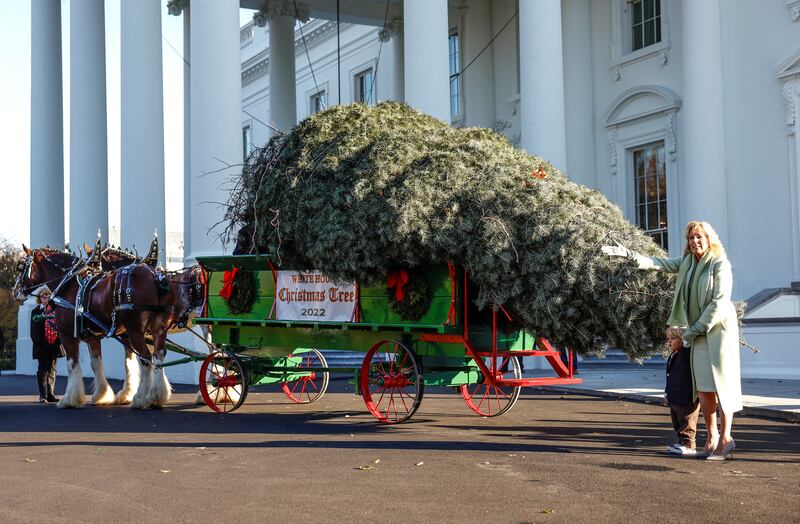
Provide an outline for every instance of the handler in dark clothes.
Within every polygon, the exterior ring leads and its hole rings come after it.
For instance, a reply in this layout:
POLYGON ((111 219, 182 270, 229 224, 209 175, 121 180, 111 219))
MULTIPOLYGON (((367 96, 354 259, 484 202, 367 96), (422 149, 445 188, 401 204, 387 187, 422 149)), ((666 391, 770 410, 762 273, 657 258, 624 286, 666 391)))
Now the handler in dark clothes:
POLYGON ((38 360, 37 382, 39 390, 39 402, 57 402, 58 400, 54 395, 56 375, 56 362, 60 354, 60 346, 57 328, 54 318, 53 311, 49 304, 51 292, 47 286, 41 286, 37 291, 37 306, 31 311, 30 335, 33 345, 33 358, 38 360))
POLYGON ((696 432, 699 409, 699 403, 694 397, 691 364, 691 349, 682 346, 683 329, 672 325, 666 332, 669 348, 672 352, 668 358, 666 372, 666 397, 669 405, 672 422, 678 437, 679 442, 669 447, 668 451, 674 454, 691 456, 696 455, 696 432))

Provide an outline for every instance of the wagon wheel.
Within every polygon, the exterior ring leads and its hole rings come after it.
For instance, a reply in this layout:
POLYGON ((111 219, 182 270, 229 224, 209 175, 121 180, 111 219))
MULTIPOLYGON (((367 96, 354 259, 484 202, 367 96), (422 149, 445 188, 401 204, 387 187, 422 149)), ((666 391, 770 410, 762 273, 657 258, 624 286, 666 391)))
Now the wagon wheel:
POLYGON ((392 340, 384 340, 375 344, 366 354, 360 370, 360 388, 366 405, 371 414, 383 423, 392 424, 403 422, 411 417, 417 410, 423 397, 424 387, 420 366, 414 352, 401 342, 392 340))
MULTIPOLYGON (((500 415, 512 408, 518 399, 521 391, 521 386, 506 386, 492 385, 485 382, 474 384, 462 384, 460 388, 461 395, 470 409, 481 416, 491 417, 500 415)), ((506 356, 494 358, 496 365, 495 378, 519 379, 522 375, 518 356, 506 356)), ((488 357, 483 359, 489 369, 492 369, 492 358, 488 357)))
MULTIPOLYGON (((281 383, 281 387, 288 398, 294 402, 304 404, 312 403, 318 400, 323 396, 327 389, 329 381, 329 371, 314 371, 306 372, 306 375, 294 380, 281 383)), ((287 358, 293 357, 302 359, 297 366, 297 372, 302 372, 302 368, 327 368, 328 364, 324 356, 317 349, 311 349, 310 351, 293 355, 289 355, 287 358)))
POLYGON ((213 352, 204 360, 200 370, 199 382, 201 395, 208 406, 216 412, 227 413, 235 410, 241 406, 247 396, 248 388, 246 375, 240 359, 233 354, 222 352, 213 352))

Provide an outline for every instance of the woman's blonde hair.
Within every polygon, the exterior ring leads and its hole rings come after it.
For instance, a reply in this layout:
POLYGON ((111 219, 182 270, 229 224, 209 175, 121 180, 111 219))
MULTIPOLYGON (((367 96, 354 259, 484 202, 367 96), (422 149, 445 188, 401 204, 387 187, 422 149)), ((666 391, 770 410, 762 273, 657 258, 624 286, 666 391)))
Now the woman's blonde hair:
POLYGON ((670 336, 674 336, 678 338, 683 338, 684 331, 681 327, 672 325, 668 327, 665 332, 666 336, 669 338, 670 336))
POLYGON ((727 257, 718 235, 712 226, 708 222, 702 221, 691 221, 686 225, 685 236, 686 242, 684 251, 684 255, 691 253, 689 245, 689 237, 693 229, 700 229, 706 237, 709 245, 708 252, 712 255, 718 257, 727 257))
POLYGON ((51 296, 52 292, 47 285, 43 285, 38 288, 37 288, 35 292, 36 300, 37 305, 42 303, 41 299, 41 295, 45 294, 51 296))

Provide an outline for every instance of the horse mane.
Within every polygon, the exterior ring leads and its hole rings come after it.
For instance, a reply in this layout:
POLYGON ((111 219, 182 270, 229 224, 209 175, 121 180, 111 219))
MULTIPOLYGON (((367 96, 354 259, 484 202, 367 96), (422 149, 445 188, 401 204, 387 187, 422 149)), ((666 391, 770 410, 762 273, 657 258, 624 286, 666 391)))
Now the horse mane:
POLYGON ((34 256, 40 255, 45 258, 47 258, 58 264, 62 264, 66 263, 72 265, 78 258, 75 254, 52 248, 47 247, 43 248, 32 249, 34 256))
POLYGON ((127 250, 111 246, 105 246, 100 254, 103 261, 108 262, 129 261, 127 262, 134 263, 140 261, 134 254, 127 250))

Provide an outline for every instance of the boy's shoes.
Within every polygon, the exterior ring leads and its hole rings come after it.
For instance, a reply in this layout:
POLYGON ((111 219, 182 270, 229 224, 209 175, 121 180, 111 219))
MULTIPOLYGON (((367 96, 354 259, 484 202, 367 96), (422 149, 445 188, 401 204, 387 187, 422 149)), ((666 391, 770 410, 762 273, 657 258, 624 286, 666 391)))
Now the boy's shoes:
POLYGON ((672 454, 680 455, 685 456, 695 456, 697 453, 696 449, 684 446, 680 444, 676 443, 669 447, 668 448, 668 452, 672 454))

